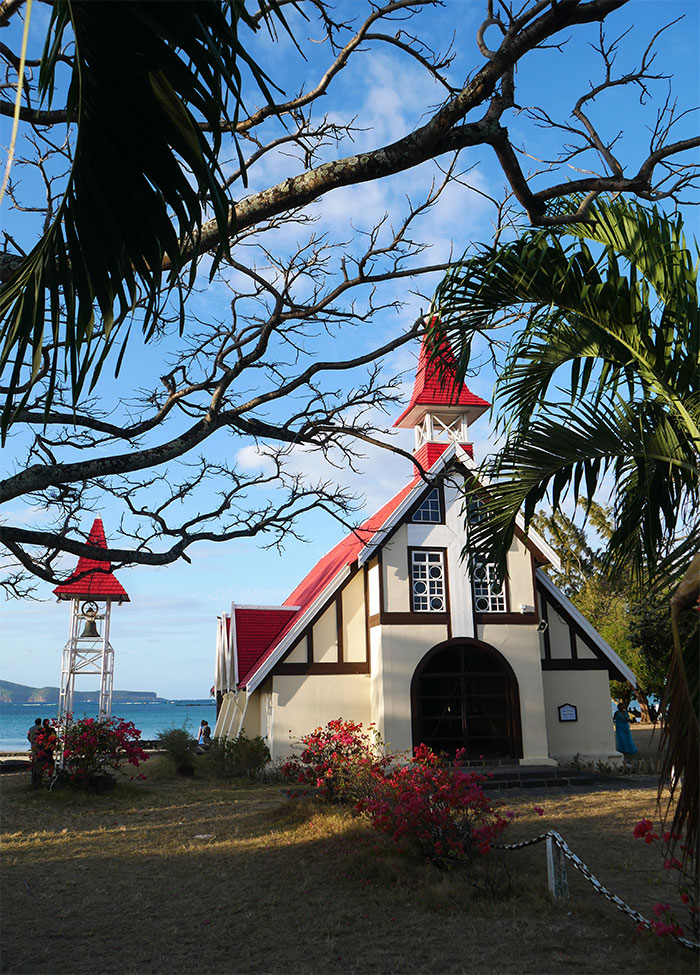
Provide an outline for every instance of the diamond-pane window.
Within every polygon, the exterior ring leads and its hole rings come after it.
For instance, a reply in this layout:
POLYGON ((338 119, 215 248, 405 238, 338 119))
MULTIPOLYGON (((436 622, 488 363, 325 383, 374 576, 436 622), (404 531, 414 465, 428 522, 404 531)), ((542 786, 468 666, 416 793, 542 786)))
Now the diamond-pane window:
POLYGON ((494 563, 479 562, 474 566, 473 579, 473 589, 476 612, 482 613, 493 612, 506 612, 505 587, 494 563))
POLYGON ((420 522, 437 523, 441 522, 441 517, 440 494, 437 487, 430 491, 412 517, 413 522, 420 522))
POLYGON ((445 579, 443 559, 443 553, 439 551, 421 550, 415 550, 411 554, 412 608, 414 612, 444 612, 446 608, 445 587, 445 579))

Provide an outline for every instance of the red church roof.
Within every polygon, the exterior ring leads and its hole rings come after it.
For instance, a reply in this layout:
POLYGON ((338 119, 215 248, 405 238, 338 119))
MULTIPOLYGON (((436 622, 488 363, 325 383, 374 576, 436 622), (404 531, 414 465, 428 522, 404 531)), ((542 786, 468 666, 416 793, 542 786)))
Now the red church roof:
POLYGON ((357 529, 343 539, 320 560, 290 595, 282 607, 276 608, 235 609, 236 619, 236 641, 238 652, 239 686, 244 686, 253 673, 257 671, 278 645, 296 621, 342 570, 353 563, 362 549, 383 527, 402 502, 416 486, 415 478, 357 529))
MULTIPOLYGON (((129 601, 128 594, 112 573, 111 562, 96 560, 80 556, 77 567, 66 582, 58 586, 54 591, 59 599, 70 599, 74 598, 96 600, 108 600, 129 601)), ((98 516, 94 522, 87 541, 88 545, 105 549, 107 545, 102 520, 98 516)))
MULTIPOLYGON (((251 672, 255 670, 259 660, 264 657, 267 649, 279 642, 278 638, 294 620, 299 612, 298 608, 272 607, 234 607, 235 617, 235 627, 238 662, 239 683, 243 685, 251 672)), ((227 619, 227 631, 231 622, 227 619)))
POLYGON ((394 427, 413 427, 430 408, 451 408, 451 412, 467 412, 470 422, 476 420, 491 404, 470 391, 466 385, 456 383, 456 372, 457 364, 452 351, 446 344, 442 347, 440 361, 435 360, 431 361, 426 338, 421 348, 414 387, 410 403, 394 423, 394 427), (454 407, 462 407, 459 411, 454 407))

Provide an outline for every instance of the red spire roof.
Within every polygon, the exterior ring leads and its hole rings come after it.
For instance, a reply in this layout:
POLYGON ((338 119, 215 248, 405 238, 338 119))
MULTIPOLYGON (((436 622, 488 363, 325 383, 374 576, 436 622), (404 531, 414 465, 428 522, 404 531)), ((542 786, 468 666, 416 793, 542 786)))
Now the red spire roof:
POLYGON ((470 391, 466 385, 462 384, 458 387, 456 383, 456 372, 457 364, 451 349, 445 342, 441 347, 440 361, 430 361, 427 336, 423 341, 420 353, 415 383, 410 403, 393 425, 397 427, 414 427, 431 408, 447 409, 455 413, 467 412, 470 423, 476 420, 491 404, 470 391))
MULTIPOLYGON (((94 560, 81 556, 75 570, 66 582, 58 586, 54 591, 59 599, 70 599, 75 598, 102 601, 110 600, 129 601, 129 596, 113 574, 111 568, 111 562, 94 560)), ((94 522, 87 541, 88 545, 105 549, 107 545, 102 520, 98 516, 94 522)))

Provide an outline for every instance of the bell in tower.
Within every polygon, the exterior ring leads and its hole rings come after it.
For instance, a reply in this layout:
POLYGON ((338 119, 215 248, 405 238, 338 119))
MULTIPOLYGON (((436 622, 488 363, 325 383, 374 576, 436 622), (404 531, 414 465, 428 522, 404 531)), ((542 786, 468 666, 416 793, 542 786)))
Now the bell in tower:
MULTIPOLYGON (((77 567, 68 580, 53 591, 59 599, 69 601, 71 612, 69 638, 63 650, 58 722, 59 740, 63 741, 63 730, 73 711, 74 692, 76 677, 91 675, 99 676, 100 682, 99 692, 98 721, 111 718, 114 659, 114 651, 110 641, 111 606, 115 602, 129 602, 129 596, 113 574, 110 561, 80 557, 77 567)), ((107 549, 102 519, 96 518, 86 544, 98 549, 107 549)), ((57 767, 62 765, 62 745, 57 752, 57 767)))

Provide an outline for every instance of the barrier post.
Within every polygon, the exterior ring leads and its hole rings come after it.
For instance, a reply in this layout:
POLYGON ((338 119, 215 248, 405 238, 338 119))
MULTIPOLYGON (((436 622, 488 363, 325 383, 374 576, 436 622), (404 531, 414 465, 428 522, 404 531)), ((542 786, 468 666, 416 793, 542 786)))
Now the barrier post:
POLYGON ((569 899, 569 888, 565 860, 563 854, 553 836, 548 835, 546 841, 548 885, 551 896, 556 901, 569 899))

